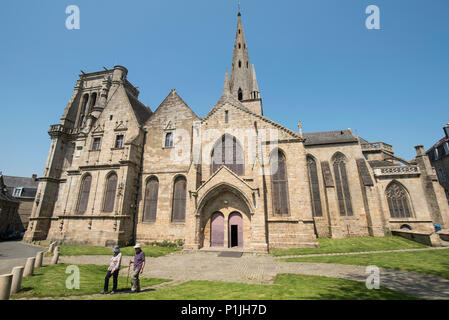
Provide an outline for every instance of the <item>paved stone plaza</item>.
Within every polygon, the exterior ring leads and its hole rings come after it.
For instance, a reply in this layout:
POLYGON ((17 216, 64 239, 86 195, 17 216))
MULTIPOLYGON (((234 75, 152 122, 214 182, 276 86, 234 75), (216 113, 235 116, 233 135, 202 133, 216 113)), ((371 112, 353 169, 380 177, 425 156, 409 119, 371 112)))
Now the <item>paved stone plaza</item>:
MULTIPOLYGON (((172 279, 175 285, 186 281, 195 280, 218 281, 257 284, 273 284, 276 275, 285 273, 324 276, 365 282, 367 276, 365 273, 366 267, 362 266, 316 263, 283 262, 279 259, 268 255, 246 254, 239 258, 218 257, 218 252, 200 252, 181 252, 162 257, 148 259, 144 272, 145 277, 172 279)), ((407 293, 423 299, 449 299, 449 280, 434 276, 412 272, 381 269, 381 285, 390 289, 407 293)), ((66 257, 62 256, 60 262, 71 264, 85 264, 108 265, 110 256, 86 256, 66 257)), ((128 263, 131 257, 123 257, 123 267, 128 263)), ((45 262, 50 261, 47 257, 45 262)), ((127 270, 122 270, 123 274, 127 270)))
POLYGON ((12 268, 16 266, 21 266, 25 265, 26 259, 29 257, 34 257, 38 251, 47 251, 44 248, 35 246, 26 245, 18 241, 7 241, 5 242, 0 242, 0 274, 6 274, 11 273, 12 268))

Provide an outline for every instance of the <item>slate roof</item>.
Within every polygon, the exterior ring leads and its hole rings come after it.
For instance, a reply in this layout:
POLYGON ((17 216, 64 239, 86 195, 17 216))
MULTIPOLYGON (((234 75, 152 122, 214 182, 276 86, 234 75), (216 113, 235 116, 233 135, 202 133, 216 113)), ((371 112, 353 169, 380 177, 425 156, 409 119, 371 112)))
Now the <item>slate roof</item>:
POLYGON ((397 165, 389 161, 381 160, 371 160, 367 162, 369 163, 369 165, 373 168, 382 167, 391 166, 395 166, 397 165))
POLYGON ((433 149, 437 148, 443 144, 445 142, 449 142, 449 139, 446 137, 441 138, 437 143, 436 143, 425 152, 428 153, 432 152, 433 149))
POLYGON ((6 187, 9 193, 12 195, 14 191, 14 188, 23 188, 22 194, 21 197, 24 198, 34 198, 36 195, 38 185, 38 181, 36 181, 32 178, 25 177, 7 176, 3 176, 3 180, 6 187))
POLYGON ((152 114, 151 110, 142 103, 132 94, 127 90, 125 89, 127 96, 138 122, 142 125, 144 123, 145 123, 152 114))
POLYGON ((357 136, 354 136, 350 130, 339 130, 337 131, 318 132, 308 133, 304 133, 303 136, 305 139, 305 146, 319 145, 332 144, 347 143, 351 143, 358 142, 357 136))
POLYGON ((17 200, 13 197, 12 197, 7 188, 5 182, 5 176, 3 176, 0 172, 0 200, 12 202, 17 202, 17 200))

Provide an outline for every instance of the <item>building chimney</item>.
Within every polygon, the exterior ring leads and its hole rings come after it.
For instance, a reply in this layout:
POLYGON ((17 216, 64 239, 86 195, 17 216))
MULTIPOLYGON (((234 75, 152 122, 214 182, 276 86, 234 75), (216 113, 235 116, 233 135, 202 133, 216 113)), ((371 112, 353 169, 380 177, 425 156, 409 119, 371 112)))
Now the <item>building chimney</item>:
POLYGON ((37 174, 32 174, 32 177, 33 181, 37 181, 37 174))
POLYGON ((416 147, 415 145, 416 155, 419 156, 423 156, 425 155, 424 146, 422 145, 417 145, 416 147))
POLYGON ((449 140, 449 123, 447 123, 445 127, 443 129, 445 133, 447 139, 448 138, 449 140))
POLYGON ((302 125, 301 121, 298 121, 298 131, 300 136, 302 136, 302 125))

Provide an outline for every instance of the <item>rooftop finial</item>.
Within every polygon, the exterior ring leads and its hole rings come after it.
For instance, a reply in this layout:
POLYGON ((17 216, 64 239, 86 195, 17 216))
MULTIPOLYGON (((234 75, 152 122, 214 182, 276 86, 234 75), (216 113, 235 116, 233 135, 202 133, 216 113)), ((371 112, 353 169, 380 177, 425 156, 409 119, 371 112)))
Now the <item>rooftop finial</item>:
POLYGON ((239 0, 238 3, 238 16, 241 16, 240 2, 239 0))

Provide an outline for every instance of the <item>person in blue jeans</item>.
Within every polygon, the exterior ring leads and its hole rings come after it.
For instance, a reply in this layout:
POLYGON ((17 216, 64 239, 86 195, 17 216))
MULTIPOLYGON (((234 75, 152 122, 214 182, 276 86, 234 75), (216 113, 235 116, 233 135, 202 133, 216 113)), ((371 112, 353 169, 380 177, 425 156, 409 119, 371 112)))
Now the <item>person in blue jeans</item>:
POLYGON ((100 293, 105 294, 108 292, 109 280, 112 275, 113 279, 113 288, 110 294, 112 294, 116 293, 117 289, 118 278, 121 262, 122 255, 118 246, 115 246, 113 249, 114 254, 111 259, 111 260, 105 279, 104 286, 104 290, 100 293))

